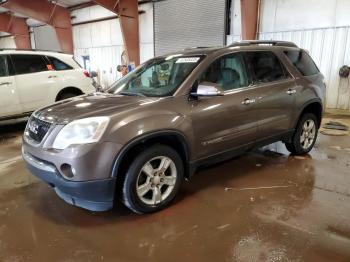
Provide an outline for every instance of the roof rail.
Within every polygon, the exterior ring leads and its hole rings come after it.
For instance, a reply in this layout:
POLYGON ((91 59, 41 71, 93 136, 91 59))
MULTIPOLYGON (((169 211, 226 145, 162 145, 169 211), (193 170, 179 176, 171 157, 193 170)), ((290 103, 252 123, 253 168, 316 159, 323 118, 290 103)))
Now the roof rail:
POLYGON ((214 48, 211 46, 199 46, 195 47, 188 47, 183 50, 199 49, 203 49, 214 48))
POLYGON ((47 50, 41 49, 26 49, 10 48, 0 48, 0 51, 9 51, 7 50, 12 51, 31 51, 46 52, 62 53, 64 52, 60 51, 47 50))
POLYGON ((256 45, 270 45, 274 46, 293 47, 298 47, 295 43, 287 41, 269 40, 243 40, 245 41, 241 41, 235 42, 229 45, 229 47, 243 46, 256 45))

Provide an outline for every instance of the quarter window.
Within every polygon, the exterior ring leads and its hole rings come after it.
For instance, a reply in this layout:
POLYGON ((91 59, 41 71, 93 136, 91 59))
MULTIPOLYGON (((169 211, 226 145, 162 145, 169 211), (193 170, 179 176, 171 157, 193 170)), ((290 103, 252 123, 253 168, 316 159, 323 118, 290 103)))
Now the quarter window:
POLYGON ((241 53, 233 53, 235 54, 230 54, 222 57, 218 59, 210 65, 208 69, 204 72, 200 78, 200 82, 205 82, 214 84, 220 87, 225 91, 247 86, 248 86, 248 81, 246 72, 241 53))
POLYGON ((39 55, 12 55, 12 58, 15 69, 17 74, 26 74, 47 71, 48 69, 47 65, 43 57, 39 55))
POLYGON ((250 69, 254 83, 266 83, 280 80, 288 78, 289 76, 281 63, 277 57, 271 52, 267 52, 261 51, 263 52, 252 52, 246 53, 247 64, 250 69))
POLYGON ((52 65, 53 65, 54 69, 58 71, 67 70, 73 69, 73 68, 60 60, 56 58, 52 57, 48 57, 49 60, 52 65))
POLYGON ((3 77, 8 75, 7 61, 6 56, 0 56, 0 77, 3 77))
POLYGON ((303 76, 309 76, 314 75, 319 73, 319 71, 317 67, 311 57, 304 51, 302 50, 298 50, 300 51, 286 51, 284 52, 288 58, 293 64, 300 72, 303 76))

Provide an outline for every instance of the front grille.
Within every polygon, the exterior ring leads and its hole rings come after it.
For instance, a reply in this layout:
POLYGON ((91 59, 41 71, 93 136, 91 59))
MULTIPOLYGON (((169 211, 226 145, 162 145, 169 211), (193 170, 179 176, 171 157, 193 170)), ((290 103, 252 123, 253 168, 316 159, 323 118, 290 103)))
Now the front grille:
POLYGON ((41 142, 49 130, 51 126, 51 123, 41 120, 33 116, 32 116, 29 120, 27 128, 28 133, 30 138, 39 143, 41 142))

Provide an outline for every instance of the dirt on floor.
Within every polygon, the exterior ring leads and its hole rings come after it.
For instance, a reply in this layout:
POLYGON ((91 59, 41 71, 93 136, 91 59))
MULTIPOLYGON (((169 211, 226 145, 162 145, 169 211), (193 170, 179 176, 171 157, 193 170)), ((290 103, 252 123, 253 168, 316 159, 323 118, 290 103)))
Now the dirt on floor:
POLYGON ((309 155, 302 157, 293 157, 288 154, 282 143, 277 143, 223 163, 198 171, 190 181, 185 183, 179 195, 170 207, 160 212, 149 215, 135 215, 118 202, 116 208, 108 212, 96 213, 83 210, 69 205, 57 197, 51 188, 31 175, 26 168, 21 156, 21 135, 25 126, 21 124, 9 127, 0 127, 0 261, 152 261, 350 261, 350 136, 333 136, 320 134, 315 148, 309 155))

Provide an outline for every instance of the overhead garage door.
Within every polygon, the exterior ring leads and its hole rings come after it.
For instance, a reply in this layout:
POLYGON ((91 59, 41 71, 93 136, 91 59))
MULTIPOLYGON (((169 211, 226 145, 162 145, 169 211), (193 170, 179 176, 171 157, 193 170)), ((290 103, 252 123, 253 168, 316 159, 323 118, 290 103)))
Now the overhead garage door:
POLYGON ((216 46, 224 45, 225 37, 225 4, 226 0, 200 0, 165 0, 154 3, 154 11, 155 55, 162 55, 169 52, 180 50, 185 48, 199 46, 216 46))

